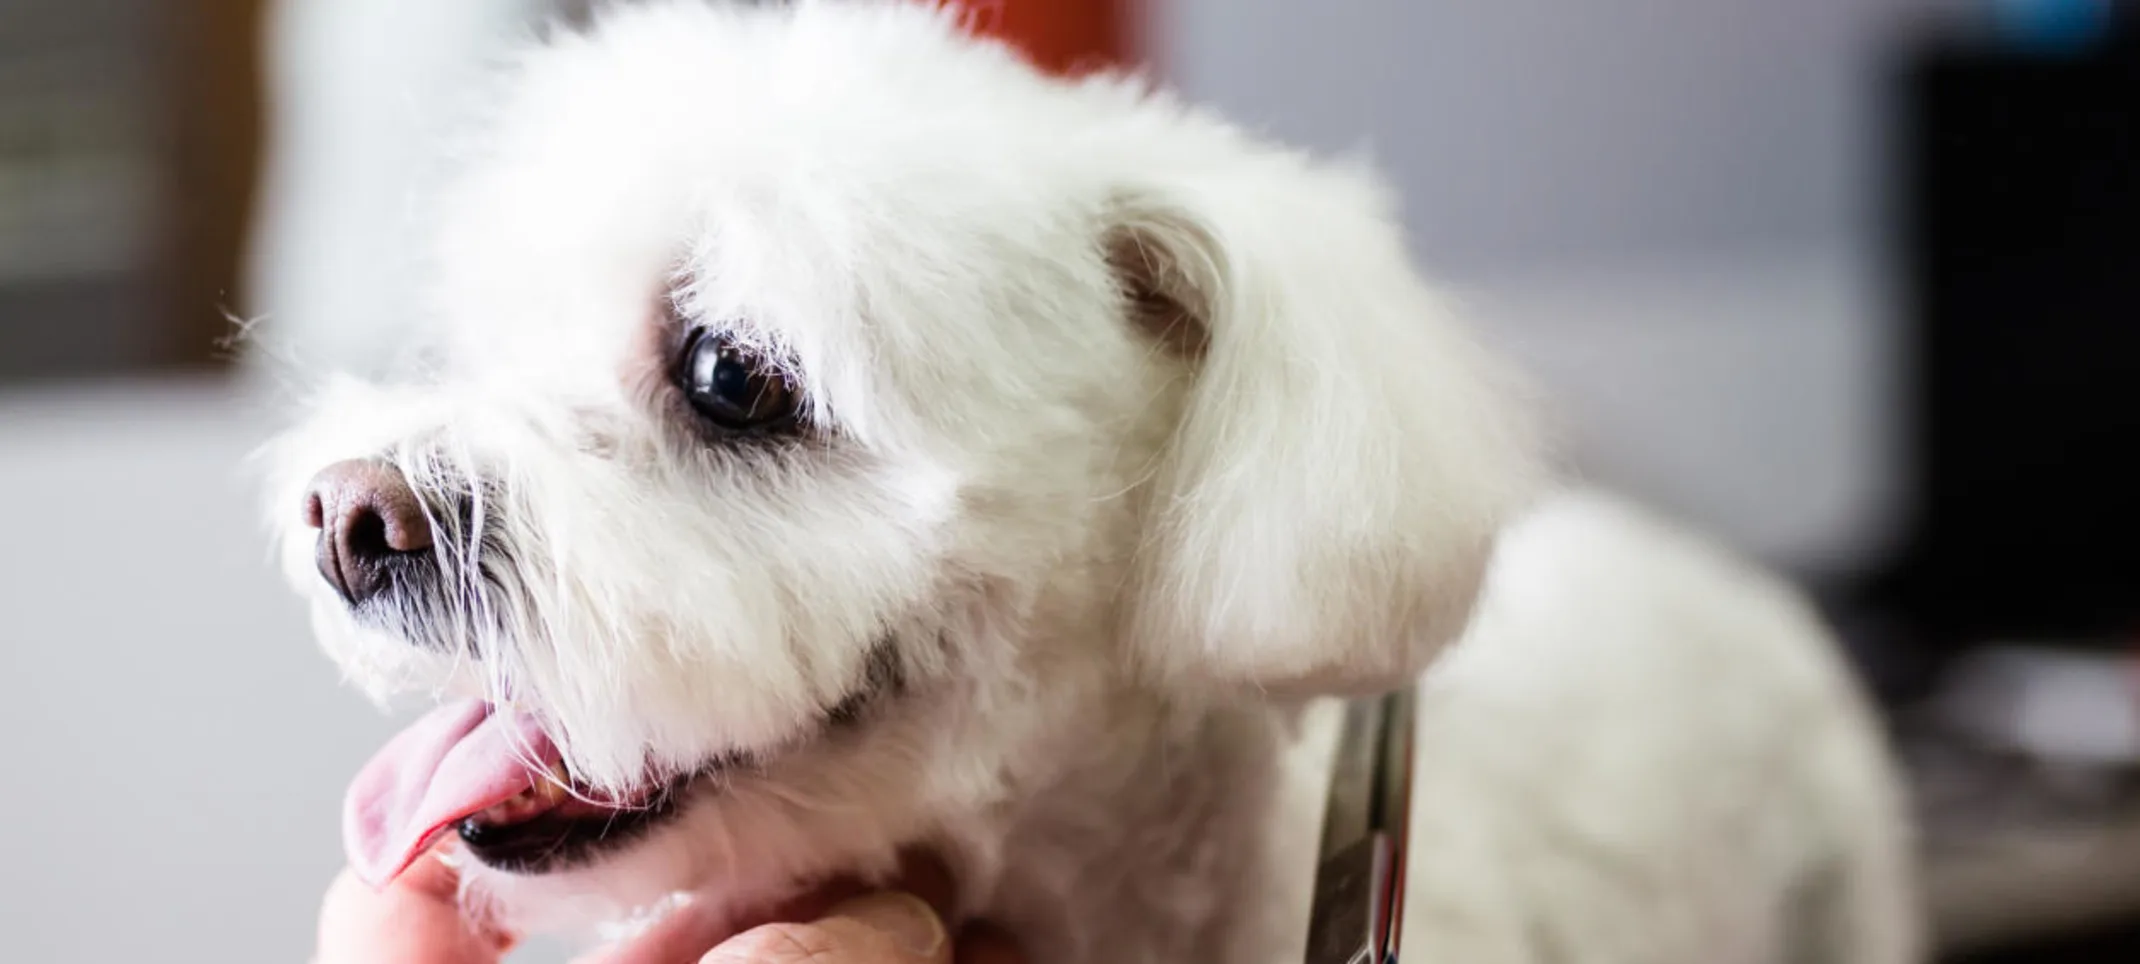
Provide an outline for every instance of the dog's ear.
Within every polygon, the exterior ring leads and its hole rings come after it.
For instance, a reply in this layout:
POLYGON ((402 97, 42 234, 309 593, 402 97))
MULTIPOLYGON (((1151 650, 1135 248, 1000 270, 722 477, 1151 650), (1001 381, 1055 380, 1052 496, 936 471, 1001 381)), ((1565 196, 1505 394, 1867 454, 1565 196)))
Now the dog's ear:
POLYGON ((1133 320, 1186 356, 1195 374, 1183 414, 1152 479, 1146 531, 1126 609, 1136 653, 1170 681, 1241 684, 1273 693, 1361 692, 1403 685, 1467 624, 1498 531, 1535 493, 1540 476, 1525 406, 1495 362, 1454 325, 1451 309, 1416 275, 1379 183, 1362 172, 1321 167, 1293 156, 1258 154, 1236 167, 1127 191, 1113 213, 1105 244, 1133 320))

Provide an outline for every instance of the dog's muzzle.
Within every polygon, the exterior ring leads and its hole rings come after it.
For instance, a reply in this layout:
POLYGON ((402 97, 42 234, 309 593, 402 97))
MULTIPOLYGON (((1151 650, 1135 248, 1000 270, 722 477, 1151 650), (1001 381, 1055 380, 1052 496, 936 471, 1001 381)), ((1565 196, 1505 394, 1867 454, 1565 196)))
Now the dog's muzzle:
POLYGON ((420 500, 399 470, 381 460, 363 459, 335 463, 318 474, 309 486, 304 508, 307 525, 319 532, 315 552, 320 575, 354 608, 376 598, 417 569, 432 567, 433 530, 420 500))

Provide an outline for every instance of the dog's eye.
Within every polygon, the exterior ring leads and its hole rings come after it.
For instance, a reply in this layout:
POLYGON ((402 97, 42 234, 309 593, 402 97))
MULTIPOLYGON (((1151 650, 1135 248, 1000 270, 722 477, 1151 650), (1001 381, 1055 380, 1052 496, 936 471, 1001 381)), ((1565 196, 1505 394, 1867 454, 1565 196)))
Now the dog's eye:
POLYGON ((728 335, 702 329, 693 333, 679 356, 678 383, 691 407, 712 424, 730 431, 765 430, 783 427, 793 422, 800 398, 788 379, 756 353, 735 344, 728 335))

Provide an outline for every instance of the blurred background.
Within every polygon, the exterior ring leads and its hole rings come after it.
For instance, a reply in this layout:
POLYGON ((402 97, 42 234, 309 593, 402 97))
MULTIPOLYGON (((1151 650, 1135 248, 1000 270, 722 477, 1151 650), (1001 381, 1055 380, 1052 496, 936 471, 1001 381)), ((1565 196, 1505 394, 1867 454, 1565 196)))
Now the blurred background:
MULTIPOLYGON (((1256 128, 1314 147, 1371 155, 1399 186, 1421 263, 1468 299, 1487 334, 1544 379, 1585 475, 1626 489, 1795 575, 1826 604, 1886 708, 1924 820, 1929 899, 1946 961, 2140 961, 2140 512, 2130 454, 2140 419, 2140 14, 2112 0, 993 0, 986 22, 1055 70, 1134 62, 1256 128)), ((343 782, 390 731, 313 650, 297 607, 273 576, 245 456, 275 426, 281 373, 380 365, 410 316, 407 280, 434 135, 456 122, 456 96, 496 51, 585 5, 533 0, 0 0, 0 611, 0 747, 9 763, 0 802, 0 958, 59 961, 302 959, 320 890, 339 864, 336 812, 343 782), (258 351, 228 344, 233 318, 258 319, 258 351)))

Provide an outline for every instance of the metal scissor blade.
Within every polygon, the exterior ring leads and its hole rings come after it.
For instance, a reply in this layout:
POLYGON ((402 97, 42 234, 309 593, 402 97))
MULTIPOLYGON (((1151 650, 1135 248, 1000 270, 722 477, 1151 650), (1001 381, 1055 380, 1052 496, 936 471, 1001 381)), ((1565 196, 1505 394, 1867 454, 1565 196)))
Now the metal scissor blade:
POLYGON ((1312 902, 1307 964, 1382 964, 1395 958, 1402 866, 1403 823, 1409 796, 1411 696, 1409 690, 1348 704, 1334 764, 1312 902))

